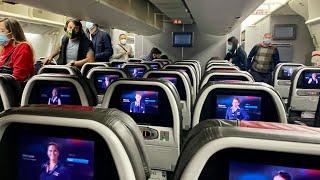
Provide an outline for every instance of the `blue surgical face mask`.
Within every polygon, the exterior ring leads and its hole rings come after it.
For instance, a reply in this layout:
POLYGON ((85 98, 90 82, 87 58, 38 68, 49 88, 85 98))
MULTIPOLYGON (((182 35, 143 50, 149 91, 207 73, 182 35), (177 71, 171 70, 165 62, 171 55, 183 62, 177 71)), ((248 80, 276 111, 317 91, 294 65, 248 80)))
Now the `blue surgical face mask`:
POLYGON ((94 24, 95 23, 90 22, 86 22, 86 27, 90 30, 93 28, 94 24))
POLYGON ((3 46, 7 46, 8 45, 10 40, 7 36, 9 34, 1 33, 0 34, 0 45, 3 46))
POLYGON ((263 41, 264 44, 269 45, 273 42, 272 41, 270 38, 264 38, 263 41))

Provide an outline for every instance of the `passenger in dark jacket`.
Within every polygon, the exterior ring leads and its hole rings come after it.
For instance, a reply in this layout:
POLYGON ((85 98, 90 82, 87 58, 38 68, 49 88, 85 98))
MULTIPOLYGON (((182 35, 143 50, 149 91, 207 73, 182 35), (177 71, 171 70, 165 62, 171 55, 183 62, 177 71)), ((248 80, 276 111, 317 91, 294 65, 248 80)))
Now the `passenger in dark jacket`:
POLYGON ((89 32, 88 36, 92 41, 95 52, 95 61, 98 62, 107 62, 113 54, 113 50, 111 42, 111 39, 108 33, 100 29, 98 25, 87 21, 86 26, 89 32))
POLYGON ((234 64, 234 65, 239 67, 242 70, 247 70, 247 56, 245 52, 239 44, 239 42, 237 38, 233 36, 228 39, 228 42, 227 46, 228 52, 225 58, 225 60, 227 60, 234 64))
POLYGON ((80 68, 84 64, 88 62, 93 62, 94 60, 94 51, 92 43, 87 37, 84 32, 80 20, 70 19, 66 22, 65 28, 64 29, 66 33, 63 37, 62 39, 61 46, 57 49, 45 60, 45 64, 51 61, 55 56, 59 54, 59 59, 57 60, 57 64, 74 66, 80 68))

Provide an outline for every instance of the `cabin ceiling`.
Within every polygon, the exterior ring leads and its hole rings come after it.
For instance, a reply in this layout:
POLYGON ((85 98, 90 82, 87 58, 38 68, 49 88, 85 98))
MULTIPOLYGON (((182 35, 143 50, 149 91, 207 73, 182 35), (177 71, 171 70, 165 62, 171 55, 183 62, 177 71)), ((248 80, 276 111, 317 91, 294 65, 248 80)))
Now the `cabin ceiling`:
POLYGON ((257 9, 258 6, 262 4, 265 0, 185 0, 186 3, 190 10, 192 15, 200 30, 200 31, 216 35, 224 35, 230 32, 246 18, 253 12, 257 9))
POLYGON ((193 24, 193 20, 185 6, 182 0, 148 0, 152 3, 167 16, 172 20, 176 19, 180 19, 181 20, 183 24, 193 24))

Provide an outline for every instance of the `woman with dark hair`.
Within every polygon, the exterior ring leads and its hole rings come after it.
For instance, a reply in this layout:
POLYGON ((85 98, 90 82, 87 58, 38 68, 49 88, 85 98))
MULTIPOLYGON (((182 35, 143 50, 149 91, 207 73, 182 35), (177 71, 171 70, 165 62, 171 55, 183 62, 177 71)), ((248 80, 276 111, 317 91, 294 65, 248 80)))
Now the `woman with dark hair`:
POLYGON ((228 52, 225 58, 225 60, 227 60, 229 61, 240 68, 242 70, 247 70, 247 56, 245 52, 239 44, 239 42, 237 38, 233 36, 228 39, 227 48, 228 52))
POLYGON ((47 146, 47 152, 48 160, 46 163, 42 164, 41 169, 40 180, 51 180, 55 179, 60 180, 70 180, 70 177, 66 167, 59 161, 60 152, 60 148, 58 144, 54 142, 49 142, 47 146))
POLYGON ((17 20, 9 18, 4 18, 0 20, 0 45, 2 48, 0 55, 0 73, 4 73, 11 74, 19 81, 24 81, 33 75, 34 71, 34 54, 31 45, 27 41, 21 26, 17 20))
POLYGON ((82 65, 88 62, 93 62, 95 57, 94 56, 94 50, 92 42, 90 41, 83 30, 81 22, 78 20, 73 19, 69 19, 66 23, 64 29, 66 33, 63 37, 62 39, 61 46, 50 56, 48 58, 45 62, 46 63, 52 60, 55 56, 59 54, 59 58, 57 62, 58 64, 74 66, 80 68, 82 67, 82 65))

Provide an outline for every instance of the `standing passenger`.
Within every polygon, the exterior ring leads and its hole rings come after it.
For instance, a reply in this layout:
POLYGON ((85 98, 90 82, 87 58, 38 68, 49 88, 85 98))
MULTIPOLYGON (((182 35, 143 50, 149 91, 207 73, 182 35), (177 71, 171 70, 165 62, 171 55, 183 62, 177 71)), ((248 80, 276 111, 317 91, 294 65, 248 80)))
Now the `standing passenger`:
POLYGON ((61 45, 58 50, 57 50, 44 62, 46 63, 52 60, 55 56, 59 54, 59 58, 57 62, 58 64, 65 65, 75 66, 76 67, 81 68, 82 65, 88 62, 93 62, 95 57, 94 56, 93 44, 92 43, 85 34, 82 28, 82 24, 79 20, 71 19, 67 21, 64 29, 66 33, 63 37, 62 40, 61 45))
POLYGON ((123 60, 127 60, 134 57, 133 55, 132 48, 131 46, 127 44, 127 35, 123 34, 121 34, 120 33, 119 38, 120 43, 115 46, 114 49, 115 52, 113 56, 114 59, 123 60))
POLYGON ((278 49, 271 44, 272 42, 272 36, 270 33, 266 33, 264 36, 263 42, 260 44, 254 46, 250 53, 248 57, 248 66, 252 75, 257 82, 264 82, 270 84, 271 84, 272 78, 272 71, 273 73, 275 67, 280 61, 278 49))
POLYGON ((0 55, 0 73, 12 74, 17 81, 24 81, 33 75, 34 71, 34 54, 31 45, 27 41, 23 31, 18 21, 14 19, 8 18, 4 18, 0 20, 0 45, 2 48, 0 55))
POLYGON ((95 61, 100 62, 108 62, 110 58, 113 54, 113 51, 111 43, 111 39, 108 33, 104 31, 101 30, 98 25, 87 21, 86 26, 89 32, 89 36, 92 41, 95 52, 95 61))
POLYGON ((228 48, 228 54, 227 54, 225 59, 227 60, 236 66, 237 66, 242 70, 247 70, 247 56, 245 52, 239 44, 239 42, 237 38, 233 36, 228 39, 227 50, 228 48))

